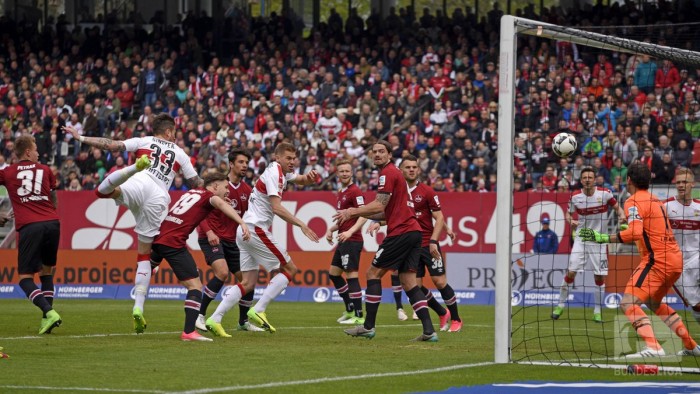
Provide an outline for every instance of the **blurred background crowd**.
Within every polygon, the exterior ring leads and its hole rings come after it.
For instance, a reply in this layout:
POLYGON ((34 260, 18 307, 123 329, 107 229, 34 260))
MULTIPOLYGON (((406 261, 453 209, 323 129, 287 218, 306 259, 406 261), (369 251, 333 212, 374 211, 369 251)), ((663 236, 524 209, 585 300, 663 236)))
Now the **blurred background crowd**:
MULTIPOLYGON (((336 190, 333 163, 342 156, 353 162, 357 184, 364 190, 375 190, 379 179, 368 149, 377 138, 390 141, 396 160, 410 153, 418 157, 424 180, 439 192, 495 192, 499 71, 499 20, 503 13, 496 5, 483 19, 458 8, 450 16, 426 8, 417 14, 409 8, 392 9, 385 19, 373 14, 364 20, 353 11, 345 20, 332 10, 329 18, 306 33, 295 18, 272 14, 264 19, 235 14, 234 26, 246 29, 246 39, 224 54, 217 52, 209 15, 188 13, 176 27, 154 22, 153 31, 71 26, 62 17, 42 27, 6 16, 0 18, 0 169, 15 160, 12 141, 23 132, 36 136, 41 161, 52 165, 64 190, 93 190, 105 174, 132 163, 135 157, 89 149, 63 132, 63 125, 75 126, 84 135, 122 139, 149 134, 153 115, 166 111, 176 119, 177 143, 190 155, 198 172, 227 170, 227 150, 241 146, 253 153, 246 180, 252 183, 270 161, 275 143, 286 140, 299 147, 298 172, 318 171, 324 180, 312 189, 336 190)), ((596 168, 598 185, 624 191, 627 166, 636 159, 649 164, 657 184, 671 184, 678 166, 698 168, 700 164, 700 100, 698 68, 647 56, 600 50, 562 41, 522 37, 518 43, 515 114, 515 167, 513 171, 515 190, 567 192, 577 187, 580 170, 588 164, 596 168), (562 130, 576 135, 580 147, 573 157, 561 160, 551 152, 551 138, 562 130)), ((700 20, 700 10, 691 3, 645 3, 643 7, 629 1, 606 7, 600 3, 564 10, 556 6, 536 14, 533 5, 517 11, 516 15, 570 27, 607 26, 598 33, 617 35, 627 32, 636 40, 699 51, 700 28, 683 22, 700 20)), ((186 190, 181 178, 176 178, 172 189, 186 190)))

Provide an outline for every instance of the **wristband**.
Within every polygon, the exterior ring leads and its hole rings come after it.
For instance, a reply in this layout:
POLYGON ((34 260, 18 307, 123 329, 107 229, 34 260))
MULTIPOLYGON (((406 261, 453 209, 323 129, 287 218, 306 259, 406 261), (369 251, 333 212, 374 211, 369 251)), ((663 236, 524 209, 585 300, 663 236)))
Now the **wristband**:
POLYGON ((431 238, 430 243, 431 244, 439 245, 439 242, 436 240, 432 240, 431 238))
POLYGON ((81 143, 85 141, 85 137, 81 135, 79 138, 79 140, 81 143))

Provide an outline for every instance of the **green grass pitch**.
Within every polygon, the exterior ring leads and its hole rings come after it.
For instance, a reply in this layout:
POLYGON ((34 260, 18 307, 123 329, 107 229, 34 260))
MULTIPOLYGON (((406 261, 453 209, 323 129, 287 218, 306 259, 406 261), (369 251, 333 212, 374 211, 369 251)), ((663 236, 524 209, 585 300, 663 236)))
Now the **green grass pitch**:
MULTIPOLYGON (((0 345, 11 358, 0 360, 0 392, 71 392, 98 390, 109 392, 140 392, 147 393, 189 391, 203 393, 254 390, 258 393, 298 392, 303 393, 335 393, 373 392, 390 393, 443 390, 451 387, 520 381, 633 381, 642 380, 671 381, 696 380, 698 375, 629 376, 610 369, 562 367, 516 364, 492 365, 494 334, 493 306, 461 306, 460 311, 465 324, 461 333, 440 333, 439 343, 418 343, 409 341, 421 332, 420 323, 412 321, 398 322, 393 304, 384 304, 380 307, 376 337, 372 340, 347 337, 335 321, 342 311, 340 304, 291 303, 283 302, 272 303, 267 312, 271 322, 278 330, 276 334, 233 331, 238 315, 237 307, 225 317, 224 326, 234 337, 225 339, 217 338, 212 343, 183 343, 179 339, 184 317, 182 301, 147 301, 145 313, 148 323, 147 334, 133 335, 130 314, 132 301, 82 300, 58 300, 55 307, 65 321, 53 334, 38 337, 39 317, 36 308, 26 300, 0 300, 0 345)), ((546 336, 541 340, 532 339, 544 332, 550 332, 554 323, 533 324, 537 319, 530 311, 528 317, 525 328, 517 332, 519 342, 535 343, 546 349, 558 346, 556 336, 546 336)), ((576 341, 582 347, 591 340, 583 336, 569 336, 567 330, 585 330, 586 320, 562 320, 583 311, 573 309, 558 321, 567 342, 576 341)), ((697 324, 692 320, 690 327, 697 333, 697 324)), ((697 361, 691 360, 687 365, 697 367, 697 361)))

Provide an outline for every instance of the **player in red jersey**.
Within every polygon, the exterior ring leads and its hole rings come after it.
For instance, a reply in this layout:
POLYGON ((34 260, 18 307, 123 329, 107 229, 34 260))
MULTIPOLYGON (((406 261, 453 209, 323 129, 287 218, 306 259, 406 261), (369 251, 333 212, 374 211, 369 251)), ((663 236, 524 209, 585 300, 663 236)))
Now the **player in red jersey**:
MULTIPOLYGON (((216 335, 225 337, 229 336, 218 322, 207 326, 205 318, 208 306, 222 288, 230 273, 234 274, 239 283, 242 279, 240 268, 240 251, 236 243, 236 232, 238 224, 230 219, 217 209, 198 225, 199 244, 205 256, 206 263, 211 266, 215 276, 204 286, 201 306, 196 326, 200 330, 206 331, 210 330, 216 335)), ((228 195, 228 202, 241 218, 248 208, 248 202, 252 189, 248 184, 242 181, 248 168, 248 162, 252 156, 245 150, 241 149, 235 149, 229 152, 228 195)), ((239 302, 240 310, 238 330, 247 331, 265 331, 260 328, 248 322, 247 312, 252 305, 254 293, 252 292, 243 297, 239 302)))
MULTIPOLYGON (((441 331, 457 332, 461 330, 462 325, 457 306, 455 292, 447 282, 446 277, 446 271, 439 245, 439 237, 444 228, 454 241, 455 236, 451 229, 446 227, 444 217, 442 213, 438 195, 432 188, 419 181, 420 167, 419 169, 416 156, 408 155, 401 162, 400 167, 407 182, 413 201, 417 219, 422 229, 422 238, 419 267, 417 274, 418 282, 428 301, 428 306, 438 314, 440 322, 441 331), (432 292, 421 283, 427 269, 435 286, 440 292, 448 308, 447 310, 432 296, 432 292)), ((381 223, 375 222, 368 229, 371 235, 378 229, 381 223)))
POLYGON ((390 160, 392 148, 389 142, 380 139, 373 147, 373 163, 380 169, 377 198, 368 204, 358 208, 350 208, 336 212, 334 219, 341 225, 348 220, 358 217, 387 221, 387 236, 381 244, 367 273, 366 302, 366 316, 364 324, 344 331, 349 335, 372 339, 375 335, 375 323, 382 292, 381 279, 388 271, 398 270, 402 285, 409 298, 414 310, 418 314, 423 326, 423 333, 414 340, 434 342, 438 340, 431 321, 425 296, 417 284, 416 275, 419 261, 421 237, 421 229, 415 217, 412 200, 405 180, 401 172, 390 160))
POLYGON ((202 296, 202 286, 196 264, 186 245, 188 237, 201 221, 215 209, 220 210, 225 216, 234 221, 241 227, 244 240, 248 240, 250 236, 248 228, 242 219, 230 205, 224 201, 228 194, 228 180, 225 174, 215 172, 204 176, 204 188, 193 189, 183 195, 169 210, 160 228, 160 232, 152 244, 151 260, 158 265, 163 259, 167 260, 178 279, 188 290, 185 302, 185 323, 181 339, 185 341, 211 341, 211 339, 202 336, 195 331, 195 323, 199 313, 202 296))
MULTIPOLYGON (((337 239, 339 243, 334 254, 329 271, 329 276, 339 294, 344 301, 346 310, 337 322, 343 324, 364 324, 362 309, 362 292, 359 282, 358 273, 360 262, 360 257, 363 247, 363 238, 360 230, 366 222, 365 218, 361 217, 344 222, 340 225, 334 225, 326 232, 326 240, 333 245, 333 232, 338 231, 337 239), (348 282, 341 276, 344 272, 348 282)), ((360 189, 353 183, 352 166, 349 160, 339 160, 336 164, 336 174, 341 184, 341 189, 337 195, 337 210, 364 206, 364 198, 360 189)))
POLYGON ((15 153, 20 161, 0 171, 0 184, 7 188, 15 215, 15 228, 17 232, 19 285, 28 297, 43 313, 39 334, 50 333, 53 328, 60 326, 62 319, 52 306, 54 295, 53 273, 56 265, 60 233, 60 226, 58 214, 56 210, 57 204, 55 189, 56 179, 49 167, 38 162, 39 153, 33 136, 23 135, 15 140, 15 153), (41 289, 34 282, 35 273, 39 273, 41 289))

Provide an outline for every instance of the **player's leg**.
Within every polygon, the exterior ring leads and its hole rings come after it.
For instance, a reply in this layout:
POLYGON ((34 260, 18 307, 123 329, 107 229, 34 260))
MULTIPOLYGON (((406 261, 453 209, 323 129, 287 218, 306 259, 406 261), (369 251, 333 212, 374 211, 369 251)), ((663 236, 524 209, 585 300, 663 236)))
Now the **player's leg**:
MULTIPOLYGON (((449 327, 450 314, 433 296, 432 292, 424 286, 423 279, 426 273, 426 269, 428 270, 431 277, 440 273, 445 270, 442 267, 442 261, 434 261, 430 253, 429 247, 421 247, 420 252, 418 267, 416 271, 416 282, 423 292, 430 308, 434 310, 438 315, 440 320, 440 327, 441 331, 446 331, 449 327), (437 270, 439 264, 440 271, 437 270)), ((414 310, 413 316, 414 320, 418 320, 417 314, 414 310)), ((435 279, 433 277, 433 283, 435 283, 435 279)))
POLYGON ((652 265, 648 264, 641 265, 634 271, 627 284, 620 305, 621 308, 637 333, 645 342, 646 346, 641 351, 628 356, 635 358, 647 356, 653 356, 664 355, 663 350, 656 338, 651 324, 651 320, 641 307, 641 305, 651 303, 654 290, 658 285, 657 280, 654 273, 651 269, 652 265))
POLYGON ((420 245, 421 237, 420 232, 411 232, 400 236, 401 238, 402 249, 405 251, 399 267, 399 276, 404 290, 408 296, 410 302, 414 310, 420 319, 423 326, 423 334, 415 340, 428 341, 432 342, 438 339, 433 327, 429 312, 427 300, 424 293, 417 284, 416 272, 419 268, 420 245))
POLYGON ((333 254, 331 265, 329 269, 329 277, 339 295, 343 300, 345 307, 345 311, 337 321, 338 323, 342 323, 347 320, 352 320, 354 316, 354 306, 351 301, 349 295, 349 286, 345 279, 342 275, 347 266, 349 259, 349 251, 345 244, 346 243, 340 243, 333 254))
POLYGON ((206 327, 205 318, 209 304, 214 300, 228 278, 229 274, 229 270, 226 262, 222 244, 214 245, 210 245, 207 238, 199 238, 198 242, 205 257, 205 261, 212 269, 214 275, 203 288, 203 295, 199 315, 197 321, 196 327, 201 330, 206 331, 206 327))
POLYGON ((569 257, 569 263, 567 272, 564 277, 561 285, 558 305, 555 307, 552 313, 551 318, 555 320, 559 319, 566 305, 569 295, 571 286, 574 282, 577 272, 582 269, 585 263, 584 256, 584 246, 582 241, 575 240, 569 257))
POLYGON ((360 258, 363 247, 363 242, 360 241, 356 242, 346 241, 348 252, 348 258, 344 270, 348 285, 348 290, 350 301, 351 301, 354 315, 350 322, 344 322, 347 324, 363 324, 364 320, 362 306, 362 290, 359 281, 360 258))
POLYGON ((692 317, 700 324, 700 252, 696 252, 694 253, 688 253, 684 254, 684 260, 683 271, 680 278, 676 282, 674 287, 676 291, 683 299, 686 305, 691 308, 692 317))
POLYGON ((408 318, 403 308, 402 301, 402 294, 403 290, 401 285, 398 272, 391 272, 391 280, 392 290, 396 307, 398 320, 403 321, 407 320, 408 318))
POLYGON ((660 285, 655 289, 651 295, 651 300, 648 306, 669 328, 673 332, 682 340, 685 349, 681 351, 677 355, 687 355, 700 356, 700 350, 697 343, 691 336, 681 317, 677 314, 675 310, 665 303, 662 302, 663 298, 681 275, 681 273, 660 273, 653 269, 654 276, 661 277, 659 281, 660 285))
POLYGON ((605 292, 605 282, 608 272, 608 253, 606 244, 590 246, 591 252, 586 255, 586 258, 591 265, 594 275, 595 286, 594 291, 594 305, 593 322, 602 323, 602 318, 601 307, 605 292))
POLYGON ((184 311, 185 315, 183 331, 180 337, 182 341, 211 341, 211 339, 200 335, 195 328, 195 324, 199 313, 202 296, 202 284, 199 278, 199 272, 192 256, 186 248, 176 249, 165 245, 155 244, 152 248, 168 261, 175 275, 183 286, 188 290, 184 304, 184 311))
POLYGON ((44 334, 61 323, 61 318, 53 309, 51 304, 46 298, 34 281, 35 274, 41 272, 46 272, 43 263, 42 265, 43 257, 44 238, 47 236, 45 222, 37 222, 23 226, 18 233, 18 263, 19 285, 29 300, 42 311, 43 316, 40 327, 39 334, 44 334))
POLYGON ((150 160, 145 154, 137 159, 135 163, 122 169, 113 172, 105 177, 95 190, 96 194, 101 198, 118 198, 120 194, 114 194, 122 184, 123 184, 130 178, 138 172, 148 168, 151 164, 150 160))
MULTIPOLYGON (((239 317, 237 330, 242 331, 261 332, 265 330, 249 322, 248 313, 253 304, 255 292, 254 289, 246 292, 241 298, 239 302, 239 317)), ((237 264, 237 272, 234 274, 239 284, 243 282, 243 278, 242 272, 240 270, 240 264, 237 264)), ((276 275, 279 271, 274 271, 269 274, 272 276, 276 275)), ((230 264, 228 269, 231 269, 230 264)))
POLYGON ((39 278, 41 283, 41 289, 44 296, 53 308, 54 292, 54 273, 57 262, 57 256, 60 239, 60 225, 59 221, 43 222, 44 234, 41 247, 41 259, 42 265, 39 278))

